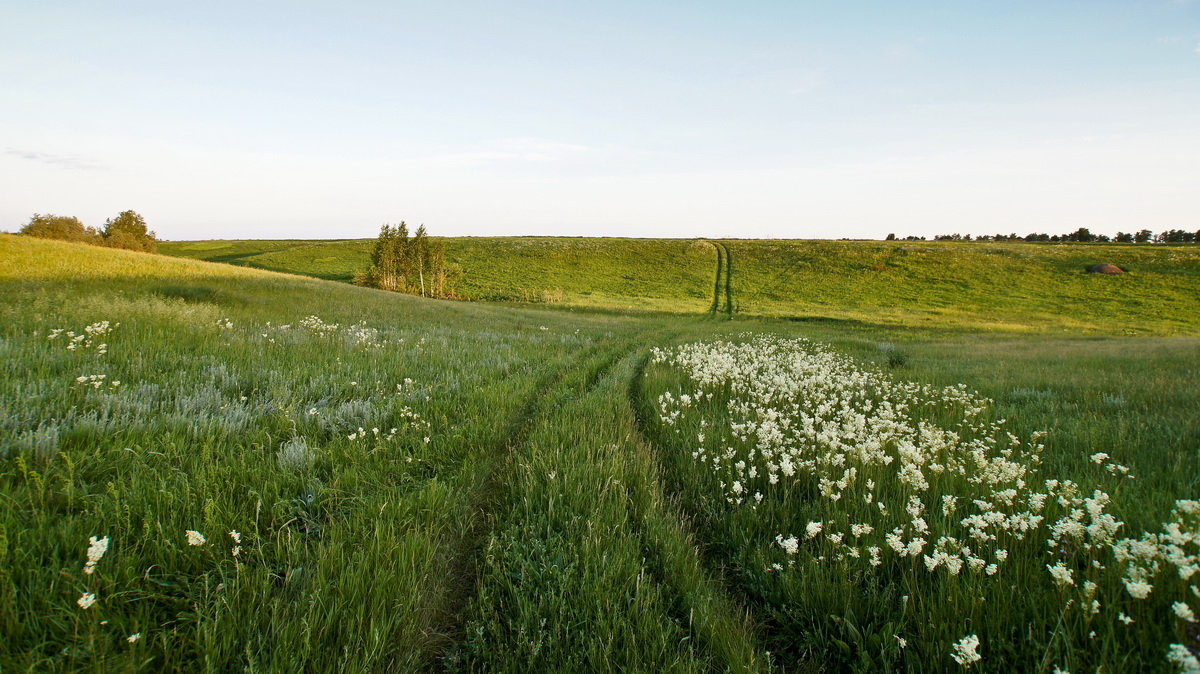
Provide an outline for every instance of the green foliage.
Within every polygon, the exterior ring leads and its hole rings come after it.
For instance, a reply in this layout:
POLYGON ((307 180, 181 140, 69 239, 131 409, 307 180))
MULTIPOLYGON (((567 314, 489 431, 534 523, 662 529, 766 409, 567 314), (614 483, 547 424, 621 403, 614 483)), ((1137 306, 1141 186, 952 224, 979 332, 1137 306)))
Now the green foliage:
POLYGON ((101 235, 94 229, 86 227, 78 218, 71 216, 61 216, 49 214, 36 214, 19 230, 20 234, 41 238, 52 239, 82 243, 97 243, 101 235))
POLYGON ((154 232, 149 231, 144 218, 133 210, 127 210, 107 220, 102 230, 86 227, 77 217, 34 214, 28 223, 22 227, 19 233, 30 236, 146 252, 156 252, 159 243, 154 232))
POLYGON ((149 231, 144 218, 133 210, 122 211, 117 217, 108 219, 102 232, 103 244, 109 247, 149 252, 156 252, 158 245, 158 241, 154 232, 149 231))
POLYGON ((450 270, 446 262, 443 244, 440 240, 431 240, 428 236, 425 226, 421 225, 410 238, 407 223, 402 222, 397 226, 383 225, 371 255, 371 265, 366 271, 355 275, 355 284, 386 290, 432 297, 445 298, 454 296, 450 284, 450 270))

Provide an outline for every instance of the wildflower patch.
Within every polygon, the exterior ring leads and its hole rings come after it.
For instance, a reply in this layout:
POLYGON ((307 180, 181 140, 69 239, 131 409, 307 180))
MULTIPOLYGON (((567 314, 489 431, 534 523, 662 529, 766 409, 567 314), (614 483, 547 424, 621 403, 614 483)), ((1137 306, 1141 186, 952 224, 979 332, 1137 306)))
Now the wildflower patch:
MULTIPOLYGON (((890 654, 860 646, 860 656, 906 662, 896 645, 901 640, 946 666, 1036 667, 1048 647, 1070 643, 1074 668, 1114 667, 1121 646, 1106 655, 1091 647, 1098 638, 1127 644, 1182 665, 1182 653, 1200 650, 1193 607, 1200 603, 1200 587, 1191 584, 1200 566, 1200 501, 1179 500, 1162 531, 1129 538, 1114 495, 1134 474, 1102 450, 1089 455, 1104 471, 1104 484, 1088 485, 1043 474, 1044 432, 1020 439, 993 412, 993 403, 960 385, 940 387, 900 380, 863 366, 821 345, 801 339, 746 335, 742 340, 695 343, 653 353, 652 364, 673 372, 679 385, 654 397, 657 425, 690 460, 689 478, 699 485, 700 507, 756 549, 734 555, 743 565, 753 591, 764 602, 802 601, 817 576, 844 583, 844 593, 889 588, 927 613, 889 624, 894 633, 880 635, 890 654), (1045 628, 1043 649, 1030 648, 1027 660, 1013 654, 1008 634, 1032 622, 1045 628), (988 664, 989 643, 1006 652, 1007 662, 988 664), (1010 603, 989 611, 986 601, 992 598, 1010 603), (975 633, 962 637, 962 625, 979 624, 975 633)), ((793 615, 804 607, 776 606, 767 610, 793 615)))

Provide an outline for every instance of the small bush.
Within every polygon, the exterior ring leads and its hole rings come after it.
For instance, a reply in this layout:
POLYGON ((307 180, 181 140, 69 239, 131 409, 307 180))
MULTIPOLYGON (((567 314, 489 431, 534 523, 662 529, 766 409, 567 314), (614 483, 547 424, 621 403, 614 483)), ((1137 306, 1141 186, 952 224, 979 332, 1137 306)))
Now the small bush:
POLYGON ((907 365, 908 357, 907 353, 897 348, 895 344, 888 342, 879 342, 876 346, 877 350, 884 356, 887 366, 893 368, 898 368, 907 365))
POLYGON ((305 438, 297 436, 284 443, 277 452, 277 459, 281 468, 291 471, 300 471, 308 468, 312 463, 314 458, 305 438))

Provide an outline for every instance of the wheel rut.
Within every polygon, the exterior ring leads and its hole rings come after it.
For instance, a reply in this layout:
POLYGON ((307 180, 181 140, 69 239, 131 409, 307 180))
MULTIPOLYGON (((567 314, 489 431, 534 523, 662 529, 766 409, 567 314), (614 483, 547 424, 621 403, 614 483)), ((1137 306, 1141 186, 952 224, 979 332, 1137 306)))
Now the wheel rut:
POLYGON ((709 311, 711 315, 723 314, 728 318, 732 318, 735 311, 733 284, 733 257, 729 246, 724 242, 709 240, 704 240, 713 247, 717 254, 717 263, 714 279, 713 296, 709 311))
POLYGON ((439 664, 454 648, 463 636, 470 605, 477 589, 481 557, 493 526, 497 509, 504 500, 504 487, 510 459, 517 449, 526 444, 537 419, 574 388, 568 381, 575 374, 583 372, 589 363, 602 353, 606 356, 600 370, 588 376, 586 387, 591 387, 620 355, 611 344, 598 344, 580 352, 565 365, 548 372, 539 381, 518 412, 511 418, 501 439, 468 459, 458 478, 463 483, 474 484, 461 516, 469 519, 469 524, 457 534, 446 539, 442 547, 446 552, 437 566, 445 572, 441 582, 446 589, 437 604, 433 623, 426 633, 429 640, 426 670, 443 669, 439 664))
POLYGON ((643 502, 638 509, 639 528, 646 543, 647 561, 659 576, 672 582, 689 626, 701 642, 732 672, 756 672, 770 670, 770 657, 760 648, 750 611, 730 597, 723 579, 706 568, 689 521, 675 499, 671 496, 662 475, 663 465, 660 449, 654 446, 646 432, 639 388, 649 356, 643 353, 627 383, 626 400, 634 431, 633 444, 646 465, 647 483, 643 502))

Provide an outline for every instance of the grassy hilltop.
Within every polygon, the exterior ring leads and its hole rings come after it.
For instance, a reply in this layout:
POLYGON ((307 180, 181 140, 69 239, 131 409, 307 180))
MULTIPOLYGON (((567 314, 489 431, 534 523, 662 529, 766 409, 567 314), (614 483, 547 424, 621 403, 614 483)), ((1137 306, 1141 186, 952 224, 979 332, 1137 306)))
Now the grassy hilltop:
MULTIPOLYGON (((540 306, 431 300, 248 267, 262 254, 321 264, 332 275, 342 252, 366 242, 190 242, 170 246, 245 264, 239 267, 0 234, 0 671, 863 671, 961 671, 955 660, 976 636, 988 671, 1152 671, 1166 668, 1169 644, 1193 646, 1191 627, 1173 601, 1197 607, 1187 581, 1155 543, 1146 599, 1131 595, 1115 539, 1160 531, 1179 499, 1199 496, 1200 352, 1195 301, 1178 298, 1197 282, 1190 249, 729 241, 725 250, 704 242, 583 239, 451 240, 468 279, 467 250, 497 289, 563 290, 561 305, 663 309, 673 312, 551 311, 540 306), (992 257, 1024 261, 1026 289, 1063 278, 1067 295, 1108 297, 1097 311, 1015 292, 1003 312, 959 302, 944 325, 922 298, 950 296, 992 257), (959 519, 1028 516, 1035 507, 1043 518, 1024 540, 1005 530, 982 542, 959 519), (738 320, 714 320, 706 315, 718 290, 717 261, 727 259, 738 320), (926 291, 883 311, 888 276, 922 280, 926 291), (1075 268, 1096 251, 1133 273, 1113 279, 1084 276, 1075 268), (863 284, 853 293, 815 271, 832 264, 863 284), (779 454, 794 456, 800 469, 768 483, 779 454), (898 553, 885 540, 896 526, 908 547, 924 541, 918 554, 898 553), (827 320, 782 320, 748 314, 818 317, 821 296, 830 308, 827 320), (773 289, 781 278, 818 287, 809 294, 773 289), (1149 287, 1162 297, 1116 302, 1128 289, 1149 287), (1191 336, 1127 336, 1123 329, 1191 336)), ((1200 555, 1200 522, 1185 521, 1184 553, 1200 555)), ((986 297, 982 280, 957 292, 986 297)))
MULTIPOLYGON (((729 288, 734 309, 742 315, 806 319, 855 320, 875 324, 1122 334, 1196 334, 1200 329, 1200 311, 1184 310, 1200 293, 1200 247, 1093 244, 725 240, 710 243, 701 240, 514 237, 445 238, 449 260, 462 271, 456 290, 467 299, 545 303, 561 306, 701 312, 712 306, 721 245, 729 258, 729 288), (1086 267, 1103 262, 1114 263, 1131 273, 1114 277, 1086 273, 1086 267)), ((372 240, 332 241, 221 241, 165 242, 160 249, 166 254, 230 263, 342 281, 367 266, 372 240)), ((727 299, 722 288, 719 303, 723 309, 727 299)))

